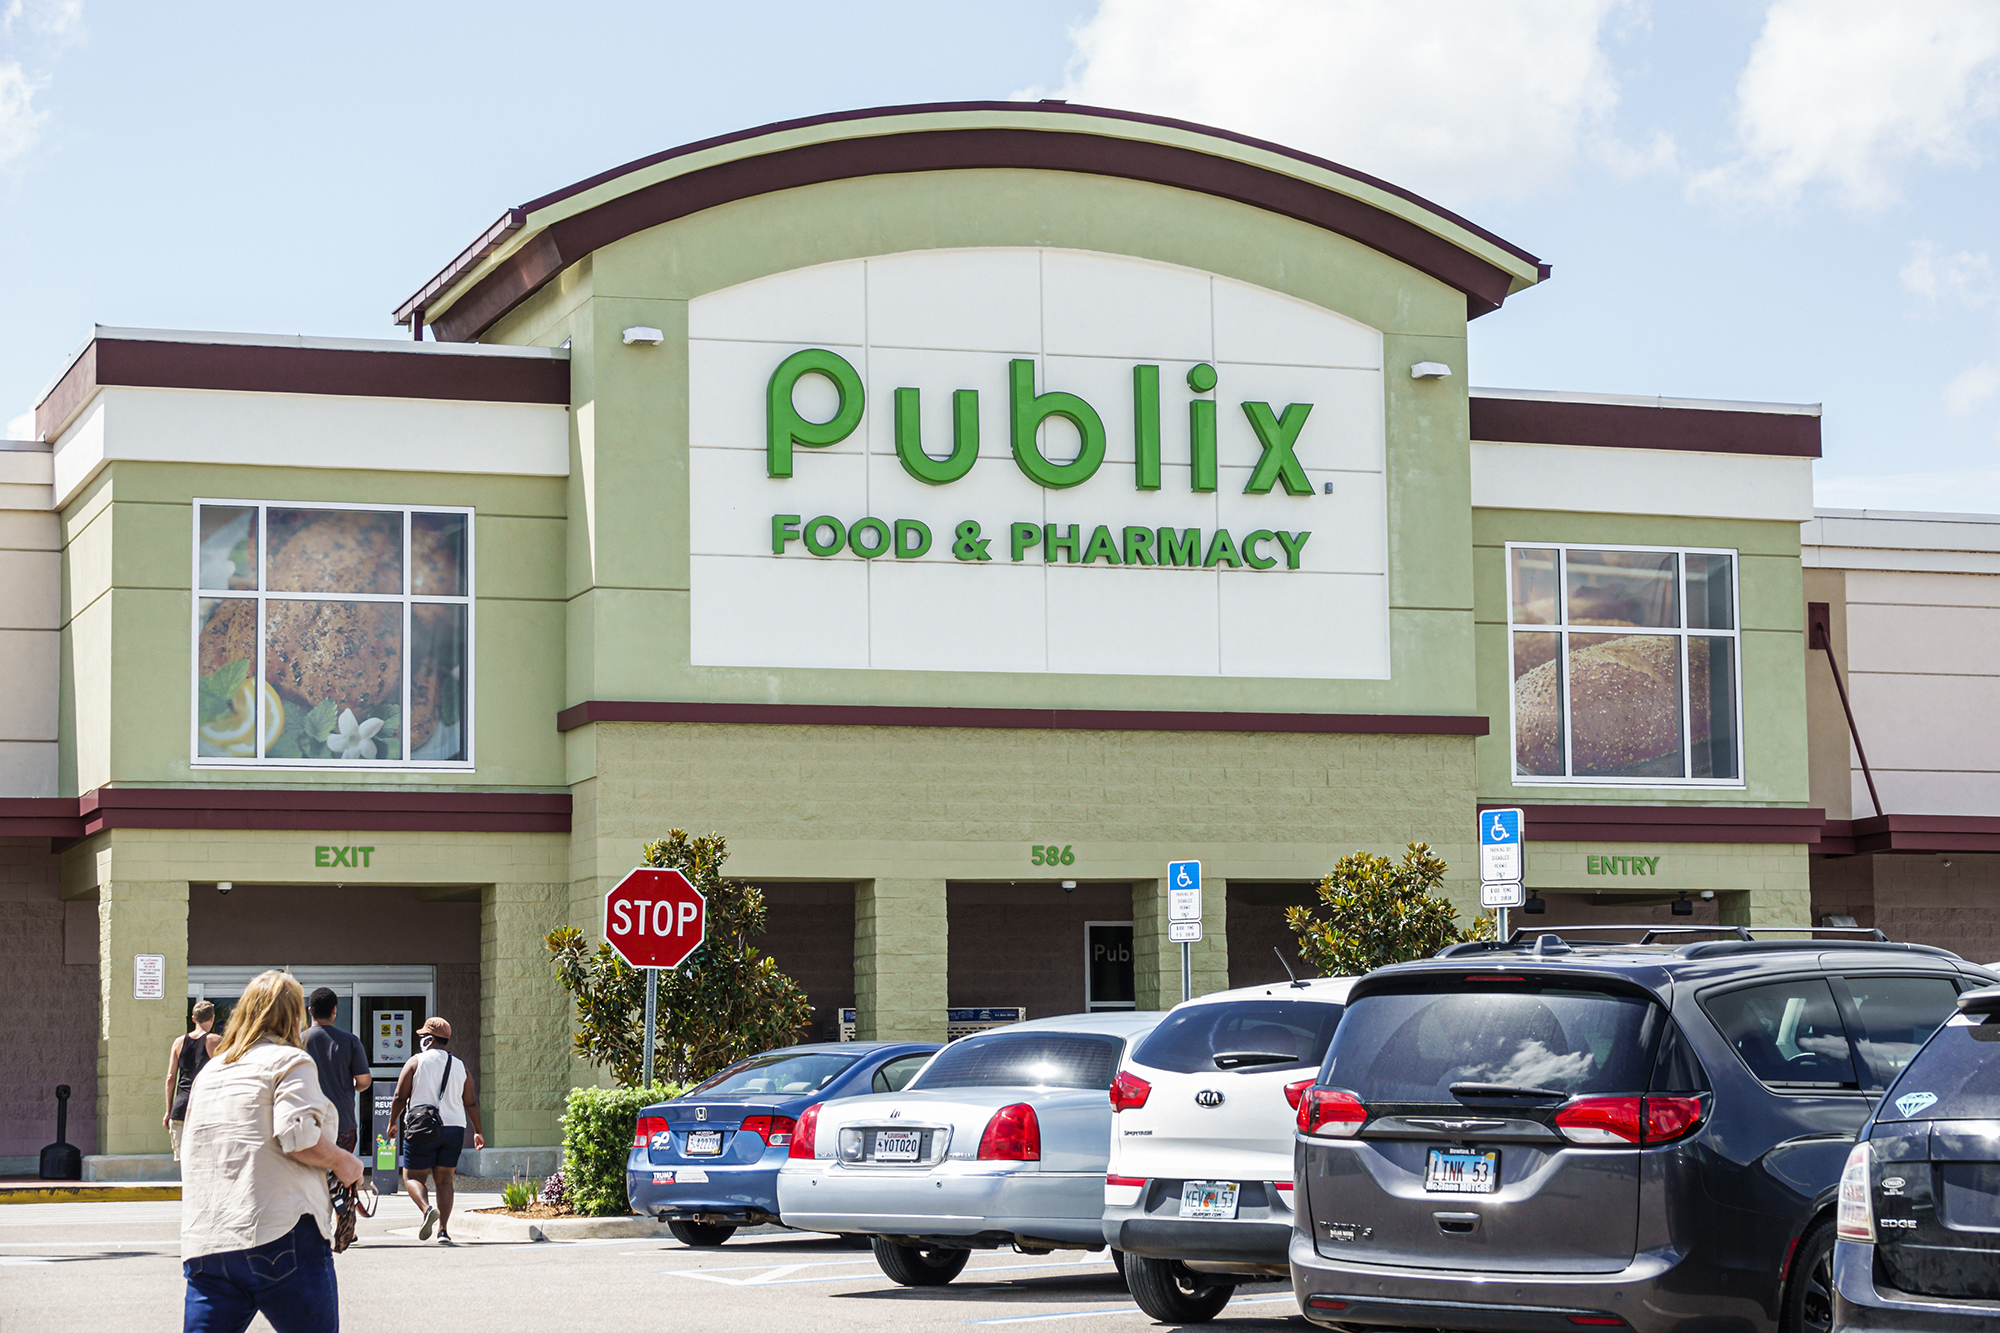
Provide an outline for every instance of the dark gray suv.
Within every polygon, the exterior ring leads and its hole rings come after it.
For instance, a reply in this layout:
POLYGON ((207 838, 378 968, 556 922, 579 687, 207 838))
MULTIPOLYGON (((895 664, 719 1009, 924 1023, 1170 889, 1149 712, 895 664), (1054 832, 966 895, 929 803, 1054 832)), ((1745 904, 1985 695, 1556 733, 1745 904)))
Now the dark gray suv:
POLYGON ((1503 1333, 1630 1327, 1646 1333, 1800 1333, 1829 1326, 1834 1197, 1848 1151, 1881 1092, 1953 1009, 1958 993, 1997 979, 1944 951, 1882 940, 1763 938, 1733 927, 1726 939, 1682 943, 1693 932, 1649 929, 1640 943, 1586 943, 1524 930, 1507 942, 1456 945, 1433 959, 1381 969, 1359 980, 1315 1085, 1301 1099, 1295 1151, 1296 1227, 1289 1252, 1296 1295, 1307 1319, 1335 1329, 1438 1328, 1503 1333))

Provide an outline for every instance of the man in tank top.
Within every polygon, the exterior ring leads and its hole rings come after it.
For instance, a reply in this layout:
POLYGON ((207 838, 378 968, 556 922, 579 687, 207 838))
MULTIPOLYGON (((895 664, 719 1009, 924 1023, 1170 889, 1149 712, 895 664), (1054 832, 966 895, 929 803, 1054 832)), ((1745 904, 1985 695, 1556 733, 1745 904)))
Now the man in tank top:
POLYGON ((424 1215, 418 1239, 429 1240, 435 1230, 441 1244, 450 1244, 448 1225, 454 1199, 456 1171, 469 1126, 474 1150, 484 1149, 476 1085, 467 1066, 450 1051, 451 1027, 442 1017, 431 1016, 419 1031, 425 1049, 408 1060, 400 1072, 390 1112, 390 1135, 400 1135, 407 1107, 425 1104, 438 1106, 443 1129, 440 1140, 418 1148, 403 1142, 401 1160, 407 1194, 424 1215), (435 1207, 427 1194, 433 1175, 437 1186, 435 1207))
POLYGON ((163 1125, 168 1131, 171 1149, 176 1160, 180 1157, 181 1132, 188 1113, 188 1103, 195 1076, 206 1064, 221 1043, 221 1037, 213 1032, 215 1009, 210 1001, 203 999, 196 1002, 192 1010, 193 1030, 172 1042, 164 1087, 166 1106, 163 1125))

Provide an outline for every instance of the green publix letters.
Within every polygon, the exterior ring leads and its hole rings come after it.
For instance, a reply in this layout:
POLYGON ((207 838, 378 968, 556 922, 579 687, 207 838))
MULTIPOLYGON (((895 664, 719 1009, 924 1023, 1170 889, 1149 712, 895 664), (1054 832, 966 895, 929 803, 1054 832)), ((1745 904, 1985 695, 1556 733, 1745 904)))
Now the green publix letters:
MULTIPOLYGON (((1237 542, 1226 529, 1216 531, 1204 547, 1200 529, 1123 527, 1115 538, 1110 525, 1098 524, 1086 539, 1079 526, 1017 522, 1009 525, 1009 559, 1019 563, 1038 547, 1046 564, 1063 557, 1067 563, 1212 568, 1298 569, 1309 531, 1255 530, 1237 542)), ((818 448, 840 443, 860 425, 866 399, 860 374, 842 356, 825 349, 804 349, 784 359, 767 385, 767 475, 790 479, 796 447, 818 448), (809 374, 826 378, 837 392, 837 409, 827 421, 815 422, 800 416, 792 398, 797 381, 809 374)), ((1022 473, 1047 489, 1065 489, 1086 482, 1100 469, 1106 452, 1106 433, 1101 417, 1083 397, 1062 391, 1035 392, 1033 361, 1014 358, 1008 368, 1011 449, 1022 473), (1073 425, 1082 443, 1075 460, 1056 464, 1042 454, 1036 439, 1039 427, 1053 416, 1073 425)), ((865 517, 846 525, 836 517, 778 514, 771 519, 772 552, 782 556, 795 541, 814 557, 830 557, 845 551, 862 558, 917 559, 933 549, 933 533, 921 520, 865 517)), ((899 461, 909 475, 929 485, 945 485, 966 476, 978 458, 979 443, 978 390, 961 388, 952 394, 953 437, 949 454, 936 458, 921 446, 919 390, 899 387, 894 394, 894 438, 899 461)), ((1278 414, 1265 402, 1243 402, 1242 409, 1263 450, 1243 491, 1267 495, 1275 484, 1294 497, 1314 490, 1294 450, 1313 405, 1291 404, 1278 414)), ((1140 364, 1133 367, 1135 489, 1158 490, 1162 482, 1159 366, 1140 364)), ((1202 493, 1217 490, 1216 401, 1198 396, 1188 401, 1191 491, 1202 493)), ((950 553, 960 561, 976 562, 994 559, 977 520, 958 523, 950 553)), ((1187 375, 1188 386, 1196 395, 1213 392, 1218 378, 1212 365, 1198 364, 1187 375)))

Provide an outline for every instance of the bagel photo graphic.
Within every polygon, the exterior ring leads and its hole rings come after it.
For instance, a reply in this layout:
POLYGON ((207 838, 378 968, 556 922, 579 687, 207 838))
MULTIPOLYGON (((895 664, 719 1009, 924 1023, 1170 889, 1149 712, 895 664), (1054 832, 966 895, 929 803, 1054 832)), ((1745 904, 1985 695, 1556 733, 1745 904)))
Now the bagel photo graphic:
MULTIPOLYGON (((261 709, 263 758, 333 761, 397 761, 408 755, 417 760, 464 759, 462 720, 468 609, 460 604, 410 604, 406 646, 403 601, 340 600, 338 594, 402 594, 405 517, 399 512, 276 509, 268 510, 262 677, 257 678, 258 602, 254 597, 203 598, 197 641, 199 754, 207 757, 256 758, 261 709), (403 716, 407 652, 408 717, 403 716), (311 598, 286 597, 287 593, 330 594, 311 598)), ((411 586, 419 594, 462 595, 463 516, 418 514, 411 586)), ((204 532, 201 557, 203 585, 256 588, 254 555, 246 555, 242 518, 204 532)))

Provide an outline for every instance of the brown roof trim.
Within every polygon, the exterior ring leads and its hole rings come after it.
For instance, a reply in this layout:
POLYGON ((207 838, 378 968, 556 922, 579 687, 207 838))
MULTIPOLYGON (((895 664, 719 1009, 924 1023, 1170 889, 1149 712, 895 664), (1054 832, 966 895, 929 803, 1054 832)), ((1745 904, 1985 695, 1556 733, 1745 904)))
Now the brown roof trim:
POLYGON ((265 789, 215 788, 100 788, 76 798, 0 799, 0 835, 78 839, 112 828, 307 831, 570 832, 572 799, 568 793, 506 793, 444 792, 413 788, 366 791, 331 791, 288 787, 265 789))
POLYGON ((1028 709, 923 706, 839 705, 630 701, 587 701, 562 710, 556 717, 559 731, 602 722, 692 723, 1066 730, 1265 732, 1333 734, 1408 734, 1482 736, 1489 734, 1490 722, 1485 716, 1028 709))
MULTIPOLYGON (((432 330, 441 341, 472 341, 566 266, 627 235, 730 202, 793 188, 864 176, 967 169, 1033 169, 1067 171, 1139 180, 1226 198, 1300 220, 1371 246, 1465 293, 1471 318, 1498 308, 1509 292, 1513 276, 1419 225, 1348 195, 1276 171, 1193 149, 1053 126, 1046 129, 992 128, 909 130, 800 146, 739 159, 646 186, 550 225, 535 242, 503 263, 433 321, 432 330)), ((899 114, 1026 109, 1022 103, 962 103, 867 110, 787 122, 692 144, 619 167, 522 206, 528 213, 631 171, 716 146, 804 126, 899 114)), ((1063 105, 1049 111, 1184 129, 1288 156, 1411 200, 1549 273, 1535 257, 1411 193, 1333 163, 1269 143, 1195 124, 1096 108, 1063 105)), ((451 273, 449 269, 425 287, 429 291, 451 273)), ((414 309, 415 296, 400 309, 414 309)))
MULTIPOLYGON (((1824 810, 1789 807, 1729 807, 1674 805, 1651 806, 1582 804, 1573 805, 1547 804, 1523 806, 1524 837, 1529 841, 1598 842, 1614 841, 1761 844, 1813 844, 1819 840, 1824 822, 1824 810)), ((1510 808, 1498 802, 1480 802, 1479 809, 1510 808)))
POLYGON ((36 408, 36 430, 50 440, 73 419, 101 386, 126 386, 569 405, 569 364, 564 358, 455 353, 436 349, 377 350, 102 336, 93 338, 36 408))
POLYGON ((1475 441, 1552 444, 1771 455, 1810 458, 1821 457, 1821 421, 1818 415, 1799 412, 1776 412, 1490 397, 1473 394, 1470 399, 1470 436, 1475 441))
POLYGON ((2000 816, 1888 815, 1850 821, 1826 820, 1817 852, 1838 855, 1862 855, 1880 853, 2000 853, 2000 816))

